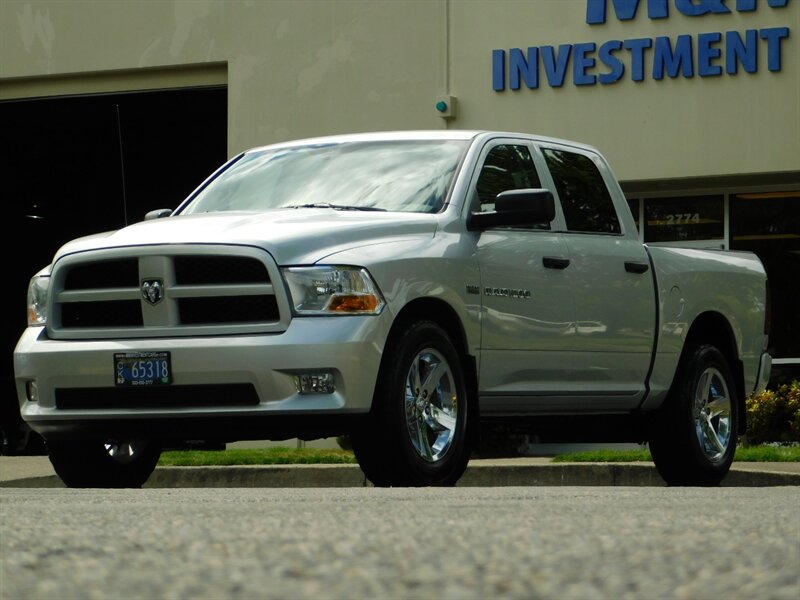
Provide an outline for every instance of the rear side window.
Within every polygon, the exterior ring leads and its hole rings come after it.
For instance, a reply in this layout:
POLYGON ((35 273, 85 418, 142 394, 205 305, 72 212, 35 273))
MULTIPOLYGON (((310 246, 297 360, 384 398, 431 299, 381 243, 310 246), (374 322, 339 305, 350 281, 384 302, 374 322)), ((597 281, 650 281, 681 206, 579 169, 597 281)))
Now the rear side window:
POLYGON ((574 232, 620 234, 621 230, 612 199, 600 172, 592 160, 584 155, 566 151, 544 148, 543 153, 555 183, 565 217, 567 229, 574 232))

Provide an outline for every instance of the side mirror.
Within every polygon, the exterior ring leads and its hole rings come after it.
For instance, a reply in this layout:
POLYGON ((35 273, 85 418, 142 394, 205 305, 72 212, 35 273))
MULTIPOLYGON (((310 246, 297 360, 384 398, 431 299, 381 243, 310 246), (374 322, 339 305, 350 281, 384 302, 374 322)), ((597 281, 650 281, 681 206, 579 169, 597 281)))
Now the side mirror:
POLYGON ((144 221, 159 219, 168 217, 174 212, 170 209, 163 208, 152 210, 145 214, 144 221))
POLYGON ((497 195, 495 202, 495 212, 471 212, 467 224, 468 230, 479 231, 496 227, 550 223, 555 217, 555 204, 553 195, 548 189, 521 189, 504 191, 497 195))

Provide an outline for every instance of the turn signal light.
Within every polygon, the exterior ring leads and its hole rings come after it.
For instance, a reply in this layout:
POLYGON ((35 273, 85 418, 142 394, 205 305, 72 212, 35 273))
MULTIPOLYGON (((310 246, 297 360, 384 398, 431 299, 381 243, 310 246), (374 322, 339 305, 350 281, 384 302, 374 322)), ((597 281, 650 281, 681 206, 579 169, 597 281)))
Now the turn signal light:
POLYGON ((332 297, 327 308, 329 311, 342 312, 371 312, 376 310, 380 306, 380 301, 376 296, 369 294, 354 294, 344 295, 340 294, 332 297))

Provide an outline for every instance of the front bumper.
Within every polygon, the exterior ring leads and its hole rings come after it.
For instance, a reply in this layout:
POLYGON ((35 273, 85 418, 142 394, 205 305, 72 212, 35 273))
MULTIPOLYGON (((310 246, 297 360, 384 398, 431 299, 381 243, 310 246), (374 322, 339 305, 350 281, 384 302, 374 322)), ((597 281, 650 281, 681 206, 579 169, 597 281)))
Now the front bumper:
POLYGON ((15 377, 21 415, 32 428, 48 438, 122 435, 182 439, 275 439, 324 435, 327 423, 340 430, 342 417, 364 415, 370 408, 390 319, 386 312, 377 316, 294 318, 284 333, 234 336, 108 340, 51 340, 42 327, 26 329, 14 353, 15 377), (103 405, 104 396, 116 397, 113 356, 116 352, 170 351, 172 360, 173 388, 185 391, 221 390, 218 404, 213 394, 201 393, 202 401, 193 404, 191 394, 182 393, 180 406, 168 401, 162 406, 152 398, 169 397, 171 390, 143 388, 127 392, 123 406, 103 405), (302 372, 333 372, 337 390, 324 394, 299 394, 294 377, 302 372), (95 398, 91 406, 65 407, 56 399, 89 388, 95 398), (251 385, 256 397, 250 405, 239 405, 224 396, 226 389, 236 390, 251 385), (28 398, 28 382, 35 382, 39 394, 35 402, 28 398))

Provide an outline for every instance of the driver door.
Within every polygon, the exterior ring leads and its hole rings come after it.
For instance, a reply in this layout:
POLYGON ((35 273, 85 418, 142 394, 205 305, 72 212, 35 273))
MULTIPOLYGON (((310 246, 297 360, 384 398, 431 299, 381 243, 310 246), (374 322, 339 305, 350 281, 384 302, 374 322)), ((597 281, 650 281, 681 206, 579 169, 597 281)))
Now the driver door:
MULTIPOLYGON (((551 223, 534 223, 520 227, 493 228, 480 233, 475 245, 480 270, 482 307, 481 324, 480 394, 482 410, 489 412, 507 412, 528 407, 533 396, 557 395, 568 387, 565 375, 567 363, 566 354, 573 333, 570 283, 563 270, 568 263, 568 252, 559 227, 561 216, 551 223)), ((472 183, 472 210, 493 211, 496 194, 511 189, 542 188, 539 173, 544 167, 535 163, 539 159, 525 139, 492 140, 484 149, 472 183)))

